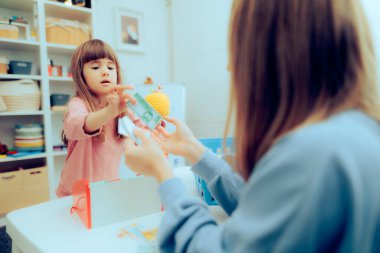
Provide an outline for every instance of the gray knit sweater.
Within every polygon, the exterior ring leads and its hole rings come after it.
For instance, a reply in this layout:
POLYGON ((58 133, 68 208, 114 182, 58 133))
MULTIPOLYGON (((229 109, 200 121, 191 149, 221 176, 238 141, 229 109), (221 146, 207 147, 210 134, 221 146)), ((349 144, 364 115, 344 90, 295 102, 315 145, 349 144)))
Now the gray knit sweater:
POLYGON ((212 253, 227 252, 235 253, 274 252, 308 253, 314 252, 369 253, 380 252, 380 126, 376 121, 359 111, 346 111, 320 123, 304 127, 285 136, 276 143, 258 162, 249 180, 245 182, 229 168, 227 164, 209 151, 205 152, 199 162, 192 167, 193 171, 207 181, 210 191, 230 217, 224 225, 218 225, 205 204, 190 196, 179 179, 171 179, 160 185, 159 192, 163 200, 166 212, 159 230, 160 247, 162 252, 208 252, 212 253))

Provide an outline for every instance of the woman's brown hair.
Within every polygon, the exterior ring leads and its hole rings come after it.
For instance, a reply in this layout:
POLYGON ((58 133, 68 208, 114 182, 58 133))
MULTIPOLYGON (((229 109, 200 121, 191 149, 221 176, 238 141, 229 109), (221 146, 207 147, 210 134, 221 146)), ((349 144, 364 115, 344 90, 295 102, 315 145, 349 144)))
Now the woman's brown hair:
MULTIPOLYGON (((344 109, 356 108, 379 120, 379 108, 376 87, 376 68, 370 33, 363 10, 358 0, 289 0, 284 1, 272 0, 236 0, 233 5, 230 27, 230 42, 231 93, 228 120, 235 116, 235 126, 237 170, 247 179, 250 175, 256 163, 278 138, 304 123, 312 116, 321 113, 324 119, 344 109)), ((228 123, 225 132, 229 131, 228 123)))
MULTIPOLYGON (((115 63, 117 74, 117 84, 122 84, 122 78, 119 61, 115 53, 111 47, 107 44, 101 40, 97 39, 93 39, 85 42, 76 48, 73 54, 71 61, 71 68, 74 84, 75 82, 75 96, 81 98, 84 102, 89 111, 92 112, 99 110, 99 101, 96 96, 88 87, 85 81, 83 73, 83 69, 85 64, 92 61, 105 58, 109 59, 115 63)), ((102 132, 98 135, 94 137, 100 141, 104 141, 105 137, 105 130, 104 126, 102 132)), ((67 139, 62 131, 62 138, 67 145, 67 139)))

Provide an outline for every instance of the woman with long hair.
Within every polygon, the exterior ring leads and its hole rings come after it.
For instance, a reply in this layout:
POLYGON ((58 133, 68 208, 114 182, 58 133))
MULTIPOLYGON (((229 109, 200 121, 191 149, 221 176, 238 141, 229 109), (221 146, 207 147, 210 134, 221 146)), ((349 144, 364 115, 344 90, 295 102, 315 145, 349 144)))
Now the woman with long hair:
POLYGON ((193 164, 191 169, 206 181, 212 194, 230 217, 225 224, 219 226, 205 205, 198 200, 189 196, 180 180, 175 178, 158 145, 139 131, 135 133, 144 143, 137 147, 127 140, 126 160, 129 167, 143 174, 156 177, 161 184, 159 190, 165 209, 165 215, 159 230, 160 247, 162 252, 335 252, 380 252, 380 111, 376 80, 373 48, 365 16, 359 0, 234 0, 230 25, 230 53, 231 87, 230 107, 226 133, 230 122, 234 119, 236 152, 235 170, 200 144, 185 124, 174 119, 167 119, 178 127, 174 133, 168 133, 161 128, 161 136, 157 136, 163 150, 186 158, 193 164))

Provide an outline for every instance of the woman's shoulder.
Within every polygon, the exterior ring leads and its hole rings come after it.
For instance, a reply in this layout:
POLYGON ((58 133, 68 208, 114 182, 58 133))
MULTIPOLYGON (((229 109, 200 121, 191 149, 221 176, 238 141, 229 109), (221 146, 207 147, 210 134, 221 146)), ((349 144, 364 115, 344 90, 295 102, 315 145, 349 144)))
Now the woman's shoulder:
POLYGON ((380 150, 380 124, 360 111, 349 111, 338 114, 318 123, 306 126, 289 133, 278 140, 267 152, 260 160, 258 164, 262 163, 285 160, 288 161, 294 160, 298 164, 302 161, 307 164, 311 162, 328 160, 338 156, 362 158, 367 156, 380 150))
POLYGON ((290 133, 279 140, 279 143, 299 147, 303 150, 308 147, 317 149, 321 151, 326 150, 331 151, 331 150, 342 146, 347 147, 368 144, 368 141, 374 145, 380 145, 380 124, 376 121, 362 112, 358 111, 347 111, 342 113, 338 114, 318 123, 303 127, 290 133))
POLYGON ((314 199, 309 200, 306 196, 329 196, 336 199, 351 191, 356 191, 362 187, 364 192, 371 191, 374 185, 378 185, 380 157, 380 125, 367 116, 360 113, 349 113, 335 116, 323 122, 305 127, 285 136, 274 145, 259 161, 256 165, 254 171, 249 180, 247 192, 257 191, 257 187, 264 187, 268 186, 269 190, 261 190, 257 192, 269 192, 274 186, 282 191, 278 199, 287 199, 290 195, 299 199, 295 202, 304 204, 311 200, 319 205, 324 204, 314 199), (365 181, 366 185, 361 184, 365 181))
MULTIPOLYGON (((260 160, 259 165, 289 164, 289 167, 295 166, 304 168, 302 170, 308 170, 316 172, 315 168, 327 168, 332 166, 336 166, 349 160, 354 161, 357 166, 366 165, 369 163, 380 164, 380 124, 360 111, 349 111, 331 117, 324 121, 298 129, 286 135, 276 142, 272 147, 260 160)), ((341 167, 347 168, 347 165, 341 167)))
MULTIPOLYGON (((327 196, 331 199, 338 199, 352 191, 360 191, 360 194, 380 189, 377 182, 380 175, 380 171, 378 167, 380 163, 380 126, 378 122, 360 111, 351 111, 336 115, 322 122, 298 129, 282 138, 259 160, 249 181, 252 193, 256 186, 267 185, 273 187, 273 185, 282 190, 280 199, 287 199, 292 194, 299 193, 297 203, 303 204, 312 202, 323 207, 323 198, 305 198, 312 196, 327 196)), ((362 194, 359 198, 365 198, 362 194)))

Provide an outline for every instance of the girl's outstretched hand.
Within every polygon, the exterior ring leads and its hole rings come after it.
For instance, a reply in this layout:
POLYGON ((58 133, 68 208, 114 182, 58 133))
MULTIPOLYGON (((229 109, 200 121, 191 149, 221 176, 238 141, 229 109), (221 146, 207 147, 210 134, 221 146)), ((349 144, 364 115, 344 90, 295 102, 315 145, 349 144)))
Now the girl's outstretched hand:
POLYGON ((107 96, 107 108, 110 114, 114 116, 114 117, 127 111, 127 107, 126 104, 129 100, 130 101, 135 105, 136 101, 130 94, 123 93, 124 90, 132 90, 134 86, 126 85, 113 85, 109 87, 109 93, 107 96))
POLYGON ((172 177, 173 176, 168 159, 165 156, 163 152, 155 141, 151 138, 147 136, 143 129, 135 129, 134 132, 135 136, 141 140, 141 144, 138 146, 136 146, 132 139, 127 139, 126 143, 125 156, 125 161, 128 167, 137 173, 142 174, 147 176, 151 176, 156 178, 158 182, 162 182, 172 177))
POLYGON ((163 127, 159 126, 155 132, 154 138, 161 146, 162 150, 169 153, 176 155, 182 156, 189 160, 191 163, 195 163, 199 160, 206 149, 195 137, 185 123, 173 118, 169 117, 164 117, 168 122, 174 124, 177 130, 173 133, 168 133, 163 127))

